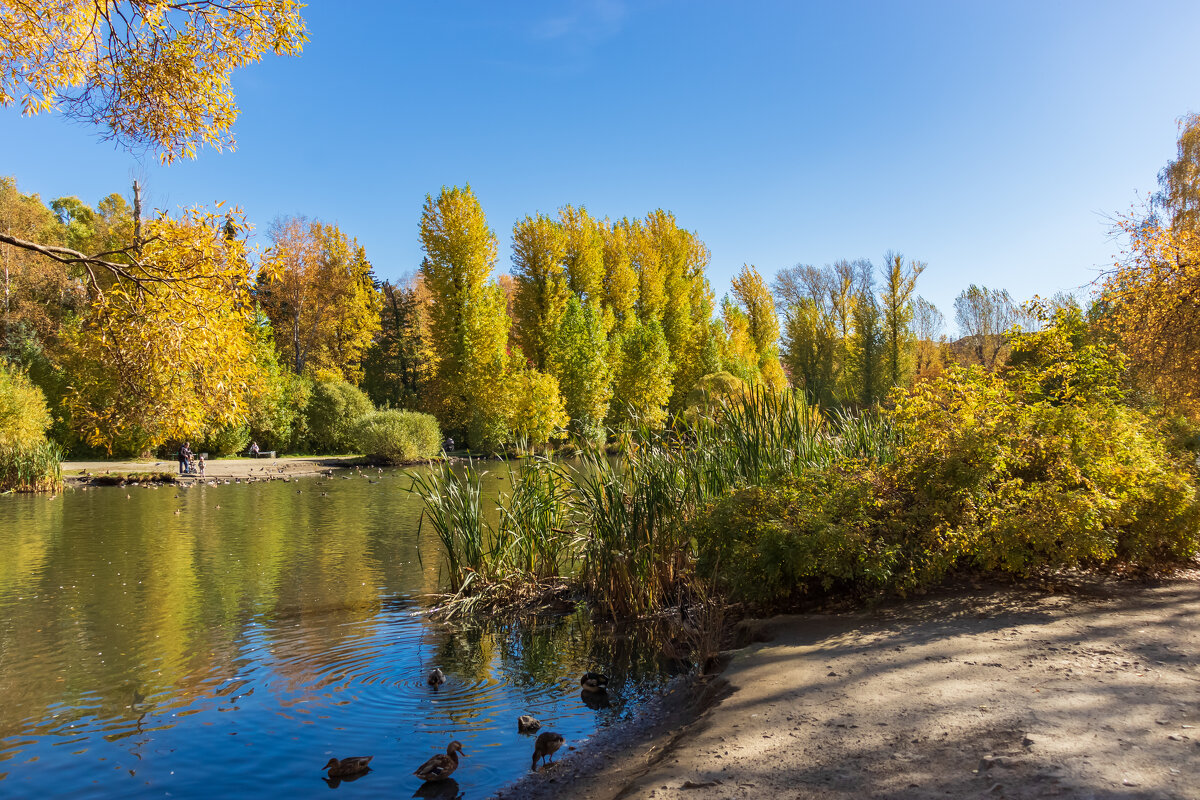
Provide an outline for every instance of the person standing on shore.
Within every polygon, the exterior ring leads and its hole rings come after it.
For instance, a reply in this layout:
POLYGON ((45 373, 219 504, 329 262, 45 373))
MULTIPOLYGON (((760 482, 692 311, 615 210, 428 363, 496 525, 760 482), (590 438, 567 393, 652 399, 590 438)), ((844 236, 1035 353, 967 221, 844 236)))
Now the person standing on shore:
POLYGON ((190 453, 189 443, 185 442, 180 447, 178 455, 179 465, 179 474, 182 475, 187 473, 188 457, 190 453))

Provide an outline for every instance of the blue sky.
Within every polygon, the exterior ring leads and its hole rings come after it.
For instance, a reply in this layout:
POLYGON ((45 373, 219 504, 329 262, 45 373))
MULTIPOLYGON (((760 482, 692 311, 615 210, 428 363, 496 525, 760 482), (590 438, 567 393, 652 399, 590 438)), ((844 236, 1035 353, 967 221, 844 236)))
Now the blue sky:
POLYGON ((335 223, 364 244, 380 278, 412 272, 421 256, 416 230, 424 196, 446 184, 472 183, 501 242, 500 270, 507 269, 511 226, 521 216, 575 202, 602 216, 639 216, 659 206, 672 211, 711 248, 710 279, 719 298, 742 263, 753 263, 768 277, 787 265, 880 256, 889 248, 929 263, 918 289, 952 319, 953 297, 970 282, 1004 287, 1020 298, 1083 286, 1113 258, 1108 219, 1154 189, 1156 173, 1174 153, 1177 117, 1200 108, 1200 3, 848 3, 567 0, 560 2, 314 2, 306 11, 311 41, 300 59, 271 59, 238 74, 238 150, 164 168, 99 141, 95 132, 54 117, 22 118, 16 109, 0 110, 0 170, 45 199, 74 194, 92 203, 141 176, 156 208, 226 201, 242 206, 260 230, 280 214, 304 214, 335 223))

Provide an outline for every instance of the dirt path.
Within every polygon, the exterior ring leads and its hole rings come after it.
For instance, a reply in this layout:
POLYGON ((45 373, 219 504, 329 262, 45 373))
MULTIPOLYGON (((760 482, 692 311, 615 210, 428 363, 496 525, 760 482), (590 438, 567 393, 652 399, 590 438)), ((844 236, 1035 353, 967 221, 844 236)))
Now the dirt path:
POLYGON ((1195 573, 1153 586, 1093 580, 1061 594, 1007 588, 901 604, 873 612, 779 618, 768 623, 773 640, 738 652, 723 676, 733 693, 684 728, 661 724, 653 734, 636 730, 574 764, 572 758, 537 776, 511 797, 650 798, 657 800, 723 800, 727 798, 1085 798, 1200 798, 1200 575, 1195 573))
MULTIPOLYGON (((213 480, 220 479, 273 479, 285 476, 292 477, 325 473, 332 469, 350 466, 357 458, 352 456, 318 456, 314 457, 292 457, 245 459, 214 459, 206 462, 206 478, 213 480)), ((78 462, 62 462, 63 479, 70 484, 86 483, 89 476, 99 476, 107 474, 157 472, 178 473, 178 462, 173 460, 148 461, 148 460, 120 462, 110 461, 78 462)), ((196 480, 195 475, 179 479, 186 481, 196 480)))

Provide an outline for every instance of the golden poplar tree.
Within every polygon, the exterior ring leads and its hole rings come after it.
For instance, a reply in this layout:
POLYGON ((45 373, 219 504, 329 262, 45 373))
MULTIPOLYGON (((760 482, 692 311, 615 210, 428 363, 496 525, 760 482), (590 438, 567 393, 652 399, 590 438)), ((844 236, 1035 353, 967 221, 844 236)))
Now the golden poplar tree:
POLYGON ((513 290, 513 335, 524 356, 539 370, 545 369, 556 332, 570 293, 563 262, 566 255, 566 236, 561 224, 539 213, 536 217, 526 217, 514 225, 512 270, 513 290))
POLYGON ((470 185, 463 188, 445 186, 437 196, 427 195, 420 224, 420 237, 426 256, 421 268, 423 280, 431 295, 431 326, 435 366, 434 390, 437 395, 438 417, 444 430, 466 432, 470 446, 479 448, 496 447, 506 436, 507 422, 502 390, 507 366, 507 342, 510 323, 502 290, 489 279, 497 254, 497 240, 470 185))

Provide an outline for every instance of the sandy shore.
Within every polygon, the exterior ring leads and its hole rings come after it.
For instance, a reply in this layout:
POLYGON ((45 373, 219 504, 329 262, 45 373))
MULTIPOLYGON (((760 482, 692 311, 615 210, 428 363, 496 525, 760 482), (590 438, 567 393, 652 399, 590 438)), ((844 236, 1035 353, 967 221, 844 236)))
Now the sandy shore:
POLYGON ((732 798, 1043 798, 1200 798, 1200 574, 1151 585, 1095 579, 1053 589, 1011 588, 975 589, 859 613, 803 615, 773 619, 761 627, 773 640, 738 651, 721 677, 706 689, 712 696, 727 681, 728 696, 704 709, 702 698, 686 697, 627 729, 605 732, 553 766, 499 795, 514 798, 713 800, 732 798))
MULTIPOLYGON (((292 457, 245 459, 219 459, 206 461, 206 479, 235 479, 293 477, 322 474, 332 469, 343 468, 353 465, 358 459, 353 456, 319 456, 315 457, 292 457)), ((90 477, 125 473, 165 472, 175 474, 179 480, 187 482, 199 479, 194 476, 178 476, 178 461, 159 461, 140 460, 123 462, 107 461, 74 461, 61 463, 64 481, 69 485, 89 482, 90 477)))

